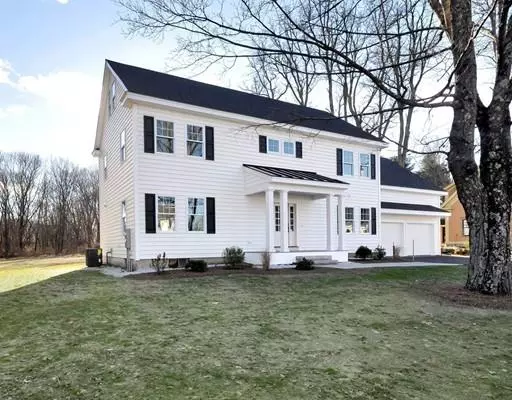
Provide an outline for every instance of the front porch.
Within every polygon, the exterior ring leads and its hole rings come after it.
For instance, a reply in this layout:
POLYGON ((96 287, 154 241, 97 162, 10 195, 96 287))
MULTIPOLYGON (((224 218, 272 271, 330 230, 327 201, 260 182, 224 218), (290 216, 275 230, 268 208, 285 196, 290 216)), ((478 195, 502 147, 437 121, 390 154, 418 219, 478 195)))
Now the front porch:
POLYGON ((348 184, 339 180, 319 175, 313 172, 292 170, 280 168, 245 165, 246 181, 245 194, 249 196, 264 195, 265 207, 265 250, 245 253, 247 261, 254 264, 261 264, 261 256, 265 251, 270 253, 270 262, 271 266, 282 265, 289 265, 304 257, 316 260, 329 260, 333 263, 348 261, 348 252, 344 248, 344 210, 343 199, 348 188, 348 184), (312 224, 311 219, 301 214, 301 210, 293 199, 298 197, 313 200, 325 200, 325 212, 312 224), (297 231, 302 219, 308 219, 309 225, 304 228, 315 230, 315 247, 312 248, 311 243, 302 243, 297 238, 297 231), (317 231, 320 226, 323 233, 317 231))

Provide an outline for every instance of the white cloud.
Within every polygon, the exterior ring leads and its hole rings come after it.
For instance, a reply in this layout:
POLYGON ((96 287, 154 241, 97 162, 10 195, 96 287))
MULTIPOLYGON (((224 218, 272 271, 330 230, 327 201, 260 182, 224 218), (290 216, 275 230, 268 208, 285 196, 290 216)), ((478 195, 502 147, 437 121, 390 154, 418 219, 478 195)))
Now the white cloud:
POLYGON ((0 84, 10 83, 10 75, 12 71, 12 67, 8 61, 0 58, 0 84))
POLYGON ((28 106, 20 104, 13 104, 15 105, 10 105, 4 108, 0 108, 0 119, 5 118, 9 116, 20 116, 24 114, 29 108, 28 106))
POLYGON ((63 4, 64 4, 64 5, 69 3, 69 0, 57 0, 58 3, 63 4))

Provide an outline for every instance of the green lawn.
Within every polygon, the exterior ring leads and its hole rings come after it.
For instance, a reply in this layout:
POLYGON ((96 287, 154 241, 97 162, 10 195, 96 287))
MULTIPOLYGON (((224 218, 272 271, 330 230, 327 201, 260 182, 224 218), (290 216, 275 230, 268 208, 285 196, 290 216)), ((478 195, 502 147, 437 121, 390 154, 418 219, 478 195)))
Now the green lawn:
POLYGON ((335 399, 512 399, 512 312, 456 307, 435 299, 424 290, 434 281, 463 282, 465 270, 454 267, 432 268, 355 272, 337 271, 330 273, 296 273, 267 276, 217 276, 155 280, 115 279, 93 272, 80 271, 64 275, 0 295, 0 399, 335 399))
POLYGON ((65 257, 40 257, 29 259, 25 258, 5 259, 0 259, 0 292, 3 292, 41 281, 49 278, 69 272, 78 270, 85 267, 84 256, 67 256, 65 257))

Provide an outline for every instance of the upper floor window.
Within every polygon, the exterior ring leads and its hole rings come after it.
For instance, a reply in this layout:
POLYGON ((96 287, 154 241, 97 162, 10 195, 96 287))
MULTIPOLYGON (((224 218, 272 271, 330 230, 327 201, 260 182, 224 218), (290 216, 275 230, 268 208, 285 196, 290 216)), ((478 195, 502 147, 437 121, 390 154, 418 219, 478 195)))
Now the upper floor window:
POLYGON ((175 198, 173 197, 158 196, 158 219, 157 217, 158 225, 158 229, 163 232, 175 231, 175 215, 176 217, 175 208, 175 198))
POLYGON ((268 142, 268 152, 271 153, 280 153, 280 144, 279 140, 275 139, 270 139, 269 137, 268 142))
POLYGON ((161 120, 157 120, 156 133, 156 146, 157 152, 170 153, 174 153, 174 125, 172 122, 161 120))
POLYGON ((112 82, 112 84, 109 93, 109 100, 108 98, 109 104, 108 102, 109 115, 113 115, 112 114, 115 108, 116 92, 116 87, 115 82, 112 82))
POLYGON ((187 154, 191 156, 203 157, 203 149, 204 143, 203 126, 187 125, 187 154))
POLYGON ((351 207, 346 207, 345 210, 345 232, 348 233, 353 233, 354 223, 354 209, 351 207))
POLYGON ((126 157, 126 134, 124 130, 121 132, 120 139, 120 157, 121 161, 125 161, 126 157))
POLYGON ((126 220, 127 216, 126 209, 126 202, 124 201, 122 201, 121 210, 121 215, 122 229, 124 233, 126 230, 126 220))
POLYGON ((370 156, 371 155, 362 153, 361 155, 360 153, 360 176, 369 177, 370 175, 370 156))
POLYGON ((365 234, 371 233, 370 232, 370 209, 368 208, 361 208, 360 231, 360 233, 365 234))
POLYGON ((295 156, 295 142, 285 141, 283 143, 283 153, 287 155, 295 156))
POLYGON ((203 232, 205 231, 205 223, 204 219, 205 215, 205 206, 203 198, 188 198, 188 231, 190 232, 194 231, 203 232))
POLYGON ((350 175, 350 176, 354 175, 353 154, 353 152, 344 150, 343 153, 343 175, 350 175))

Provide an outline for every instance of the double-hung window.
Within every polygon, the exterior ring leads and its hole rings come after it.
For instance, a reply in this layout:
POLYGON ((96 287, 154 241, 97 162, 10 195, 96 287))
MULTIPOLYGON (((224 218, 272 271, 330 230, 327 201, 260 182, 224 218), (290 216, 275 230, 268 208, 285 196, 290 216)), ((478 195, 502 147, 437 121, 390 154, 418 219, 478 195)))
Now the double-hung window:
POLYGON ((353 233, 354 223, 354 208, 350 207, 346 207, 345 210, 345 232, 348 233, 353 233))
POLYGON ((120 159, 121 161, 125 161, 126 157, 126 132, 123 130, 120 137, 120 159))
POLYGON ((285 141, 283 143, 283 153, 286 155, 295 156, 295 142, 285 141))
POLYGON ((116 87, 115 82, 113 82, 110 89, 109 94, 108 104, 109 116, 112 115, 113 112, 115 108, 116 91, 116 87))
POLYGON ((157 120, 156 133, 156 146, 157 152, 168 153, 174 153, 174 126, 173 122, 166 121, 162 120, 157 120))
POLYGON ((170 197, 158 196, 158 229, 163 232, 173 232, 175 229, 175 218, 176 214, 175 209, 175 197, 170 197))
POLYGON ((468 223, 466 219, 464 219, 462 225, 463 235, 465 236, 469 236, 469 227, 468 223))
POLYGON ((203 150, 204 142, 203 127, 194 125, 187 125, 187 154, 191 156, 203 157, 203 150))
POLYGON ((362 153, 361 155, 360 153, 360 176, 369 177, 370 175, 370 156, 371 155, 362 153))
POLYGON ((345 151, 344 149, 343 154, 343 175, 345 176, 349 175, 350 176, 354 175, 353 155, 353 151, 345 151))
POLYGON ((188 198, 188 232, 205 232, 205 202, 203 198, 188 198))
POLYGON ((268 153, 272 153, 276 154, 280 153, 280 144, 279 140, 275 139, 270 139, 269 137, 268 142, 268 153))
POLYGON ((368 208, 361 208, 360 221, 360 233, 365 234, 371 233, 370 232, 370 209, 368 208))
POLYGON ((122 201, 121 213, 122 231, 125 232, 126 232, 126 217, 127 219, 126 210, 126 202, 124 201, 122 201))

